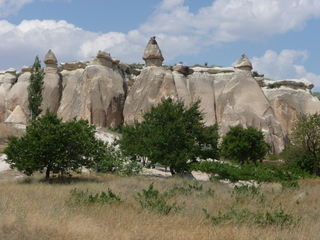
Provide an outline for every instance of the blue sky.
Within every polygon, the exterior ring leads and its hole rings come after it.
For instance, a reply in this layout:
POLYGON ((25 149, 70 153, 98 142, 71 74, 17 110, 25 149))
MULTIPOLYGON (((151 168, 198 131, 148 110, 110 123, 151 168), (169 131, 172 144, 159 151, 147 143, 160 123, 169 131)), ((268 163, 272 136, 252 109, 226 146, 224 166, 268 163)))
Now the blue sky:
POLYGON ((244 52, 251 60, 254 70, 272 79, 305 78, 314 83, 316 91, 320 91, 320 0, 154 0, 16 0, 0 0, 0 69, 4 70, 13 67, 19 70, 25 65, 32 65, 36 55, 43 59, 46 53, 50 49, 54 52, 59 62, 67 62, 77 60, 88 60, 100 50, 106 51, 126 63, 143 63, 142 57, 145 46, 151 36, 156 36, 165 59, 165 64, 174 64, 182 61, 185 65, 202 64, 230 66, 240 58, 244 52))

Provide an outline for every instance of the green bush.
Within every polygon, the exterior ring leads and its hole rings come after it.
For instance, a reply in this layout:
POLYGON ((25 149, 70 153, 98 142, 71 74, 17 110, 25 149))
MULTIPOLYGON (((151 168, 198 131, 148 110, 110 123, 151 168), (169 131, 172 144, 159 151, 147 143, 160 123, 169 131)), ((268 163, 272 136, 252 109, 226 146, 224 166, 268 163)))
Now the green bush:
POLYGON ((281 156, 285 163, 285 166, 289 169, 300 169, 310 174, 314 174, 317 169, 317 163, 318 162, 314 161, 314 158, 311 153, 304 148, 290 144, 286 146, 281 155, 281 156))
POLYGON ((97 143, 98 144, 96 153, 98 154, 95 158, 95 165, 92 169, 98 172, 107 173, 114 173, 126 176, 138 174, 141 171, 142 167, 135 159, 129 159, 125 157, 121 151, 117 149, 115 144, 102 143, 102 141, 97 143))
POLYGON ((256 212, 247 208, 242 208, 244 209, 239 210, 233 206, 229 210, 222 212, 220 210, 217 216, 213 216, 205 209, 203 209, 207 219, 211 220, 213 224, 245 224, 250 225, 255 224, 259 226, 263 227, 271 225, 277 226, 282 228, 286 226, 292 226, 297 224, 300 220, 295 220, 293 216, 289 213, 285 213, 282 208, 276 209, 272 211, 267 211, 263 213, 258 210, 256 212))
POLYGON ((78 120, 74 119, 65 123, 55 114, 47 110, 45 115, 39 117, 28 125, 26 129, 26 134, 20 138, 16 137, 9 137, 9 142, 8 147, 3 151, 7 156, 6 162, 13 168, 15 168, 29 176, 37 171, 46 172, 46 178, 48 179, 51 173, 59 173, 62 175, 69 174, 72 172, 81 172, 82 167, 91 168, 94 164, 96 159, 101 158, 99 150, 104 149, 104 144, 95 138, 95 126, 89 124, 87 120, 82 119, 78 120))
POLYGON ((177 206, 176 203, 175 203, 171 205, 167 204, 166 199, 168 195, 168 193, 162 194, 160 194, 158 190, 154 190, 153 187, 153 183, 151 183, 148 189, 148 190, 143 189, 141 193, 137 193, 137 195, 133 198, 138 201, 143 209, 145 209, 158 212, 166 215, 170 213, 172 211, 177 211, 182 209, 182 207, 177 206))
POLYGON ((233 127, 229 127, 231 128, 223 138, 221 145, 221 150, 223 155, 230 159, 237 160, 240 164, 249 163, 255 163, 258 161, 262 161, 265 157, 267 153, 271 150, 271 145, 264 140, 264 136, 262 131, 256 129, 250 126, 246 129, 241 126, 237 126, 233 127))
POLYGON ((85 191, 79 190, 75 188, 70 191, 71 196, 69 200, 68 199, 67 204, 71 205, 80 204, 84 204, 88 205, 100 203, 98 204, 109 204, 115 202, 121 202, 121 198, 115 194, 113 193, 111 189, 108 189, 108 194, 103 191, 99 194, 89 194, 88 189, 85 191))

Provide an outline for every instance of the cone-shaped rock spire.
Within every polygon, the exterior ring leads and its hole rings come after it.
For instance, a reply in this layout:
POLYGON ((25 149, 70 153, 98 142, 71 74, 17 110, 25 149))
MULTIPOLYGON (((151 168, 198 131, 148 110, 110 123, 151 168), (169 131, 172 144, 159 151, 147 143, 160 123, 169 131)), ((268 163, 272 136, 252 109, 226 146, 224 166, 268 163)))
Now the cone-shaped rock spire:
POLYGON ((58 71, 58 66, 57 68, 58 64, 56 63, 58 63, 57 59, 54 54, 54 53, 50 51, 52 50, 49 50, 44 59, 44 63, 46 64, 45 71, 45 73, 57 73, 58 71))
POLYGON ((162 66, 162 63, 164 59, 161 51, 155 39, 157 37, 153 36, 155 37, 151 37, 148 43, 144 52, 143 59, 144 60, 145 60, 147 68, 149 66, 162 66))
POLYGON ((17 105, 13 111, 10 115, 6 120, 5 123, 19 123, 26 124, 27 122, 26 116, 25 115, 21 107, 19 106, 21 105, 17 105))
POLYGON ((252 70, 252 66, 251 62, 248 57, 244 54, 243 54, 241 58, 236 62, 235 67, 236 68, 241 70, 245 70, 250 71, 252 70))
POLYGON ((54 54, 54 53, 51 52, 51 50, 49 50, 44 59, 44 63, 47 65, 57 65, 57 61, 58 62, 54 54))

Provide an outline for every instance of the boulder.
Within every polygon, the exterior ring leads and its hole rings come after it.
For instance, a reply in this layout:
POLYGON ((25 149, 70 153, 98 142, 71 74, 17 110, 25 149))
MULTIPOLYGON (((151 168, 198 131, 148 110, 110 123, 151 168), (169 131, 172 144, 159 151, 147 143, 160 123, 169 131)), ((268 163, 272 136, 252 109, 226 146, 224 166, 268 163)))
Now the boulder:
POLYGON ((112 68, 114 64, 113 60, 110 54, 106 52, 99 50, 96 56, 92 58, 90 62, 89 61, 89 66, 95 65, 99 65, 108 67, 112 68))
POLYGON ((0 83, 5 83, 14 84, 16 82, 17 78, 17 73, 15 72, 17 72, 14 68, 10 68, 6 70, 3 75, 0 83))

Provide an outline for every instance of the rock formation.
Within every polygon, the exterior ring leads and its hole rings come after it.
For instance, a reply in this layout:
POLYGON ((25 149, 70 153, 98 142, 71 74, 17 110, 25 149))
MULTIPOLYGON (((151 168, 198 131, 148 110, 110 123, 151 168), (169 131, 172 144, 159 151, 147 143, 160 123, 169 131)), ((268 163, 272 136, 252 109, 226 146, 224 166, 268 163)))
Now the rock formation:
POLYGON ((145 65, 146 67, 151 66, 158 66, 158 67, 162 66, 162 63, 164 60, 162 53, 155 39, 155 37, 151 37, 144 52, 143 56, 143 60, 145 60, 145 65))
POLYGON ((234 67, 236 67, 234 68, 240 70, 251 71, 253 69, 252 66, 251 62, 248 57, 244 54, 243 54, 241 58, 237 61, 234 67))
POLYGON ((170 97, 177 98, 177 92, 175 87, 174 78, 172 72, 162 67, 150 66, 152 67, 147 67, 141 71, 130 91, 125 102, 123 114, 124 116, 124 122, 127 124, 132 124, 135 120, 142 121, 142 115, 152 107, 150 106, 156 105, 161 102, 161 98, 170 97))
POLYGON ((21 105, 17 105, 13 111, 10 115, 5 121, 5 123, 18 123, 25 124, 27 123, 27 119, 25 114, 20 106, 21 105))
POLYGON ((290 80, 274 81, 265 81, 265 85, 262 89, 266 97, 268 98, 278 120, 281 124, 284 134, 286 135, 290 134, 293 123, 296 118, 298 114, 303 113, 304 114, 308 113, 313 114, 320 111, 320 104, 318 99, 310 94, 310 91, 313 86, 310 82, 304 79, 298 80, 290 80), (276 87, 270 87, 272 84, 276 84, 276 87))
MULTIPOLYGON (((76 118, 83 118, 100 127, 113 127, 120 124, 131 124, 136 120, 141 121, 143 113, 149 110, 153 106, 159 104, 162 98, 170 97, 183 100, 187 106, 200 98, 201 102, 200 107, 204 114, 205 125, 219 124, 219 131, 222 136, 228 131, 230 126, 240 125, 244 127, 252 126, 264 132, 267 141, 272 144, 274 153, 280 153, 284 146, 291 131, 292 124, 298 113, 314 113, 320 110, 320 101, 311 95, 313 84, 304 79, 299 80, 287 79, 275 81, 261 77, 254 78, 251 73, 252 65, 248 57, 244 54, 236 63, 234 67, 200 67, 186 67, 181 64, 174 66, 173 71, 162 66, 163 57, 155 37, 151 37, 142 56, 146 66, 132 65, 124 64, 106 52, 100 51, 89 61, 76 61, 68 63, 63 63, 58 68, 58 62, 54 54, 49 50, 44 59, 45 71, 42 109, 48 108, 66 121, 76 118)), ((0 122, 24 122, 28 117, 28 95, 27 88, 29 84, 30 72, 31 67, 24 67, 21 72, 11 69, 0 72, 0 122)))
POLYGON ((45 75, 44 74, 43 85, 43 93, 42 91, 43 101, 41 107, 45 112, 47 108, 48 109, 52 112, 57 113, 59 107, 62 94, 62 80, 61 76, 58 72, 58 67, 57 62, 58 62, 54 54, 49 50, 44 59, 44 62, 46 66, 44 69, 45 75))
POLYGON ((121 75, 115 65, 119 63, 118 61, 112 58, 108 53, 99 51, 97 55, 92 59, 84 71, 80 70, 75 71, 69 78, 64 90, 58 112, 58 115, 66 121, 75 117, 80 118, 88 119, 90 123, 105 127, 115 127, 115 126, 123 123, 123 108, 126 94, 125 91, 125 83, 121 75))

